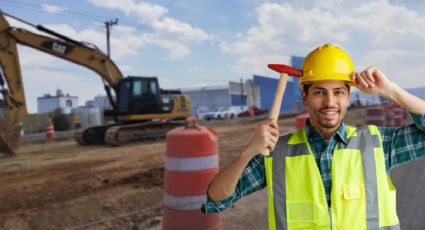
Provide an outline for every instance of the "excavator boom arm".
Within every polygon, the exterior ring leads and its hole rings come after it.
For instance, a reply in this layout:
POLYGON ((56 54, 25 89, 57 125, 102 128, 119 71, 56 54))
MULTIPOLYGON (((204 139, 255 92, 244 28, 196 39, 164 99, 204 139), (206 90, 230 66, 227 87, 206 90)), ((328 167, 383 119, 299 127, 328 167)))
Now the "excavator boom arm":
MULTIPOLYGON (((53 37, 42 35, 20 28, 11 27, 5 18, 3 13, 0 10, 0 85, 3 98, 0 104, 0 152, 11 153, 18 146, 21 128, 21 124, 27 115, 24 91, 17 48, 17 44, 25 45, 60 58, 88 68, 95 72, 111 87, 116 90, 119 81, 124 77, 114 62, 105 54, 97 49, 76 41, 54 32, 50 32, 53 37)), ((45 32, 49 33, 47 29, 40 27, 45 32)))

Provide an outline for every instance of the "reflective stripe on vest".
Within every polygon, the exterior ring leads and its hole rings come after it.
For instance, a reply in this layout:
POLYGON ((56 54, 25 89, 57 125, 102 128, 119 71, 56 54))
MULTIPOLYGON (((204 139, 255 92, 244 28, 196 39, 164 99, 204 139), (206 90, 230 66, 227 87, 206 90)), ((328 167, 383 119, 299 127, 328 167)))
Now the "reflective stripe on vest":
POLYGON ((331 211, 329 212, 322 179, 313 154, 307 140, 304 128, 290 135, 281 136, 274 151, 265 160, 266 179, 269 198, 269 229, 330 229, 334 230, 357 229, 385 229, 394 230, 399 229, 399 223, 396 212, 395 203, 395 190, 385 170, 385 162, 380 134, 377 126, 368 126, 357 129, 347 126, 348 144, 337 144, 333 152, 332 171, 331 211))

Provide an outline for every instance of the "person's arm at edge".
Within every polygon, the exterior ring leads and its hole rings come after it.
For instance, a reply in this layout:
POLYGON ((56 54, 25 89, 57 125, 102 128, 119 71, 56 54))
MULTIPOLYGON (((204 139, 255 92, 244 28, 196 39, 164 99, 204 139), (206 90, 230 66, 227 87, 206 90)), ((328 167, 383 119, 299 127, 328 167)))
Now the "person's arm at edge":
POLYGON ((415 124, 404 125, 400 127, 378 127, 382 137, 386 166, 387 173, 388 172, 399 166, 420 158, 425 156, 425 114, 414 114, 410 113, 411 117, 415 124))

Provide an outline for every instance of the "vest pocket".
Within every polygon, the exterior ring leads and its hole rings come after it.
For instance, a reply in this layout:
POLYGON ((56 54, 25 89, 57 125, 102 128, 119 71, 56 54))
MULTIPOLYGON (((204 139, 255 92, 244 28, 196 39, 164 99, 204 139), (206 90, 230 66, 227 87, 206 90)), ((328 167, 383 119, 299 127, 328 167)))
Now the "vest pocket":
POLYGON ((349 200, 360 199, 362 196, 364 190, 363 188, 363 184, 359 183, 348 183, 342 185, 343 189, 343 196, 345 200, 349 200))
POLYGON ((345 230, 355 229, 358 230, 362 230, 366 229, 366 209, 364 185, 360 182, 342 183, 342 189, 341 194, 339 197, 340 200, 335 200, 336 210, 335 210, 337 215, 334 221, 337 223, 338 229, 345 230))
POLYGON ((287 221, 290 222, 305 222, 316 223, 316 219, 315 206, 313 202, 295 201, 287 201, 287 221))

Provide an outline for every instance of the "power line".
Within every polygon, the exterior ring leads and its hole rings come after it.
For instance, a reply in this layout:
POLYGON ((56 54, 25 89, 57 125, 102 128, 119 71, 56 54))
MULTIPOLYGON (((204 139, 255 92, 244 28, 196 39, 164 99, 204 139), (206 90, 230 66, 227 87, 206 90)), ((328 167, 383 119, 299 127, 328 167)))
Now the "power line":
MULTIPOLYGON (((173 39, 180 37, 188 39, 194 41, 203 40, 183 33, 177 33, 170 31, 155 31, 155 28, 149 25, 138 24, 136 25, 131 25, 141 31, 149 31, 162 37, 167 37, 173 39)), ((10 0, 6 2, 0 2, 0 5, 4 5, 7 7, 11 7, 16 9, 25 10, 31 10, 32 12, 37 11, 45 13, 45 11, 39 5, 35 4, 22 2, 14 0, 10 0)), ((74 11, 64 10, 54 14, 61 16, 69 15, 76 16, 84 20, 88 20, 93 21, 94 18, 98 23, 104 24, 103 19, 110 16, 95 15, 74 11), (103 20, 102 21, 97 20, 103 20)), ((176 0, 172 0, 166 4, 167 8, 176 2, 176 0)), ((121 21, 127 24, 133 24, 130 21, 121 19, 121 21)))
MULTIPOLYGON (((6 2, 0 2, 0 5, 3 5, 7 7, 11 7, 17 9, 34 10, 45 13, 47 11, 43 10, 41 6, 36 4, 27 3, 16 1, 10 1, 6 2)), ((108 16, 98 15, 88 14, 83 12, 73 11, 67 10, 65 9, 55 14, 61 15, 65 14, 66 15, 76 16, 86 20, 102 20, 107 17, 110 17, 108 16)))
MULTIPOLYGON (((199 40, 201 39, 192 36, 181 33, 177 33, 166 31, 156 31, 158 35, 174 39, 177 35, 177 37, 182 37, 186 38, 190 40, 199 40)), ((85 16, 98 19, 101 17, 99 16, 90 16, 82 13, 78 13, 74 12, 75 13, 70 13, 66 11, 63 11, 59 13, 55 13, 57 14, 55 15, 64 16, 64 14, 68 14, 76 16, 82 16, 81 19, 85 20, 94 21, 85 17, 85 16)), ((150 31, 154 32, 154 28, 150 26, 141 24, 137 24, 132 26, 141 31, 146 31, 150 30, 150 31)), ((39 12, 44 12, 42 13, 46 12, 40 8, 40 7, 33 4, 25 4, 28 5, 31 9, 31 11, 35 10, 39 12)), ((121 21, 127 24, 131 24, 130 21, 121 19, 121 21)), ((24 9, 27 7, 23 7, 23 8, 20 6, 15 8, 19 9, 30 10, 28 9, 24 9)), ((104 24, 103 23, 105 22, 97 21, 96 22, 104 24)))

